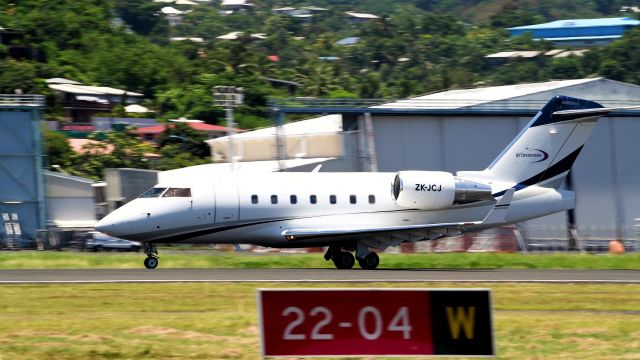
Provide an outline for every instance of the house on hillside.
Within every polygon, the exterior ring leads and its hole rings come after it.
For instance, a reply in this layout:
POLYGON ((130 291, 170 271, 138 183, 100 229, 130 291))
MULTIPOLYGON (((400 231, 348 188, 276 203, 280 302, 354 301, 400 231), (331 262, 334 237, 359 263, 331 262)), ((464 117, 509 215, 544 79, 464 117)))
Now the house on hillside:
POLYGON ((90 123, 94 114, 99 113, 111 112, 114 106, 119 105, 123 105, 136 104, 142 100, 142 94, 109 87, 83 85, 77 81, 60 78, 53 78, 46 80, 48 87, 56 92, 58 102, 65 111, 65 117, 75 123, 90 123))
POLYGON ((298 10, 296 8, 288 6, 284 7, 272 9, 272 13, 278 15, 291 15, 294 11, 298 10))
POLYGON ((182 11, 170 6, 167 6, 162 8, 158 13, 164 16, 165 16, 170 26, 176 26, 182 23, 182 19, 183 15, 187 12, 183 11, 182 11))
POLYGON ((537 40, 543 40, 551 42, 556 46, 577 47, 605 46, 619 38, 627 31, 640 25, 640 21, 628 17, 616 18, 584 19, 560 20, 547 23, 532 25, 508 28, 511 36, 518 36, 529 32, 533 38, 537 40))
POLYGON ((360 13, 349 11, 344 13, 346 14, 346 15, 349 20, 356 23, 365 22, 380 19, 378 16, 372 14, 364 13, 360 13))
POLYGON ((346 37, 336 42, 337 45, 345 46, 349 46, 354 45, 358 43, 360 39, 360 37, 346 37))
MULTIPOLYGON (((241 31, 236 31, 221 35, 215 38, 217 39, 224 40, 237 40, 243 36, 245 34, 241 31)), ((267 35, 263 33, 255 33, 249 35, 249 39, 254 40, 262 39, 266 39, 267 35)))
POLYGON ((255 5, 250 4, 248 0, 223 0, 220 4, 221 7, 226 11, 235 11, 244 10, 250 8, 255 5))

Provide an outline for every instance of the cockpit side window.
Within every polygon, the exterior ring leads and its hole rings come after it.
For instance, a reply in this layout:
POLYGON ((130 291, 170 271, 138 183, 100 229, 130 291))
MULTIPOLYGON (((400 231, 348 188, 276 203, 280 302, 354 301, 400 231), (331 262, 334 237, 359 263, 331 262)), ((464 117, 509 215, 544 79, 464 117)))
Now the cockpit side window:
POLYGON ((189 188, 170 188, 161 196, 164 197, 191 197, 191 189, 189 188))
POLYGON ((163 187, 155 187, 150 189, 141 195, 140 198, 151 198, 160 197, 165 190, 167 190, 167 188, 163 187))

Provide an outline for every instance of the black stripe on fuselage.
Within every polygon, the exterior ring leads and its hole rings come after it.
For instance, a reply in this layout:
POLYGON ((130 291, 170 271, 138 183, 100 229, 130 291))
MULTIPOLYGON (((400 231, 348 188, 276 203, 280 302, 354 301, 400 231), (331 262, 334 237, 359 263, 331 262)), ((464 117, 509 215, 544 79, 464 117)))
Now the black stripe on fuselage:
MULTIPOLYGON (((315 215, 317 216, 297 217, 290 217, 256 221, 239 224, 216 227, 211 227, 195 231, 190 231, 158 238, 150 241, 154 242, 169 243, 182 241, 201 236, 213 234, 245 227, 289 220, 301 219, 320 216, 327 216, 325 215, 315 215)), ((419 209, 402 209, 398 210, 391 210, 363 212, 367 214, 401 212, 405 212, 424 211, 419 209)), ((120 237, 131 239, 138 241, 144 241, 145 233, 123 235, 120 237)), ((351 215, 350 213, 342 215, 351 215)))
POLYGON ((270 223, 281 221, 296 219, 294 218, 279 218, 277 219, 273 219, 240 224, 210 228, 205 229, 166 237, 153 240, 153 242, 157 242, 168 243, 178 242, 191 239, 196 237, 213 234, 226 231, 233 230, 245 227, 270 223))

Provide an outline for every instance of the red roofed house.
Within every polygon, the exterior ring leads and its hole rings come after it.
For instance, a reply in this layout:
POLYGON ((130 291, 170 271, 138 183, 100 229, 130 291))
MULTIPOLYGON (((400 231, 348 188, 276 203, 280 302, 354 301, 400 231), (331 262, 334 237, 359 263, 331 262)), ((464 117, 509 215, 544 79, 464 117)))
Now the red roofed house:
MULTIPOLYGON (((71 148, 76 154, 80 154, 89 153, 95 155, 110 154, 114 149, 114 145, 90 139, 76 139, 72 138, 67 140, 71 148), (104 144, 103 147, 99 145, 104 144)), ((146 158, 157 158, 161 157, 161 155, 153 153, 145 153, 144 156, 146 158)))
MULTIPOLYGON (((179 120, 176 122, 183 122, 193 129, 197 131, 206 133, 208 139, 212 139, 227 135, 227 127, 208 124, 201 121, 193 120, 179 120)), ((166 130, 167 126, 172 126, 169 122, 168 124, 161 124, 137 129, 130 131, 134 134, 138 134, 143 140, 154 141, 158 138, 158 136, 166 130)), ((244 131, 240 129, 234 129, 235 133, 244 131)))

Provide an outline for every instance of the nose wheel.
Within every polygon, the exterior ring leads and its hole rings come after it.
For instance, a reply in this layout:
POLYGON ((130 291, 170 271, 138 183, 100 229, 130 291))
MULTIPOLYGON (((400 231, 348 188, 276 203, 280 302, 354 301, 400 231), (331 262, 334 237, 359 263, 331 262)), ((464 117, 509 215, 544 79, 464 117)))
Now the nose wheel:
POLYGON ((158 263, 158 259, 154 257, 148 257, 144 260, 144 264, 147 269, 154 269, 157 267, 158 263))
POLYGON ((144 261, 144 266, 148 269, 155 269, 158 265, 158 253, 155 245, 156 244, 148 242, 150 243, 144 243, 144 251, 147 256, 147 257, 144 261))

